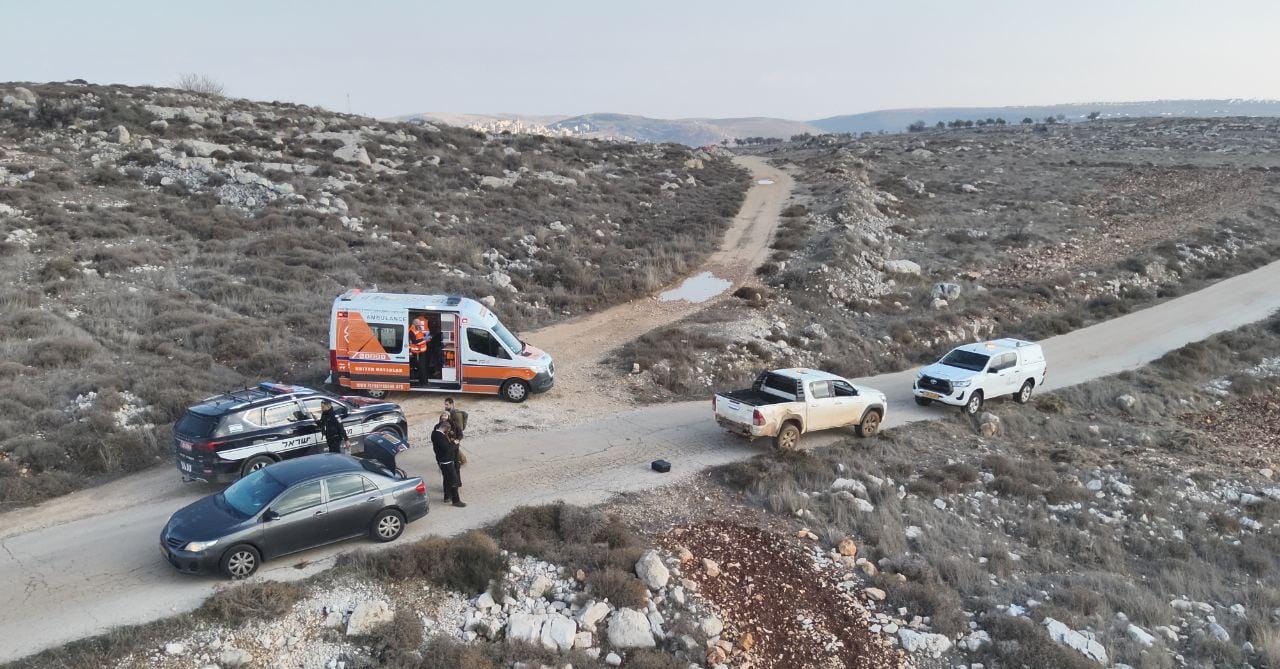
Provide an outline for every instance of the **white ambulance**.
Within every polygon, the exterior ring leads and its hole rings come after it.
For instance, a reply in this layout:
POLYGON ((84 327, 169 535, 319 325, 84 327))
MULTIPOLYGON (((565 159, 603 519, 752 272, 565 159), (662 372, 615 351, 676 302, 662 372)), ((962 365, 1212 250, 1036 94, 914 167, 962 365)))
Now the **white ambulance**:
POLYGON ((334 299, 330 331, 330 383, 343 388, 361 390, 371 397, 384 397, 388 391, 415 391, 496 394, 511 402, 523 402, 530 393, 542 393, 554 384, 554 365, 549 354, 528 345, 511 333, 486 306, 472 299, 457 296, 378 293, 352 290, 334 299), (423 354, 410 353, 409 325, 420 316, 427 320, 432 342, 423 354))

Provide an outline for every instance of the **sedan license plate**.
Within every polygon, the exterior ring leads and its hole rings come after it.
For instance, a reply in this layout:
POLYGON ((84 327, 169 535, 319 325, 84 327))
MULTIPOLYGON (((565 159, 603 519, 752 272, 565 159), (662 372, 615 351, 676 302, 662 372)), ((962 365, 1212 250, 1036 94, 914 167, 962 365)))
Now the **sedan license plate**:
POLYGON ((179 464, 181 470, 188 473, 193 472, 193 466, 190 462, 180 461, 179 464))
POLYGON ((937 399, 941 397, 941 395, 937 393, 924 391, 921 394, 926 397, 933 399, 937 399))

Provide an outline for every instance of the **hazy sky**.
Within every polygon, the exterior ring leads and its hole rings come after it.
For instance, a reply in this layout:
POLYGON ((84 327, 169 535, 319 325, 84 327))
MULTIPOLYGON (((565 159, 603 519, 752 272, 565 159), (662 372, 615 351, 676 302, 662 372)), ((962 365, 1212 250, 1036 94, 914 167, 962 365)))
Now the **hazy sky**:
POLYGON ((998 105, 1187 98, 1280 97, 1280 3, 1274 0, 950 1, 737 0, 721 2, 698 0, 487 2, 284 1, 148 2, 0 0, 0 81, 47 81, 83 78, 97 83, 168 84, 182 71, 206 73, 222 81, 232 96, 315 104, 353 112, 384 116, 421 111, 577 113, 611 111, 658 116, 776 116, 805 119, 895 107, 998 105))

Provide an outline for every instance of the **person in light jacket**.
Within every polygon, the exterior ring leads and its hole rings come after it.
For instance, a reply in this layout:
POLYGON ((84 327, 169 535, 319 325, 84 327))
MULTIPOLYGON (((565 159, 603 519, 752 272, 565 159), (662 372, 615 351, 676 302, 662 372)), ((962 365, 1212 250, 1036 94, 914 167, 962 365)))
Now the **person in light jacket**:
POLYGON ((431 433, 431 440, 436 459, 442 475, 444 491, 444 501, 456 507, 466 507, 465 503, 460 500, 459 489, 461 485, 458 458, 458 445, 453 434, 454 430, 450 415, 446 413, 441 413, 437 424, 431 433))

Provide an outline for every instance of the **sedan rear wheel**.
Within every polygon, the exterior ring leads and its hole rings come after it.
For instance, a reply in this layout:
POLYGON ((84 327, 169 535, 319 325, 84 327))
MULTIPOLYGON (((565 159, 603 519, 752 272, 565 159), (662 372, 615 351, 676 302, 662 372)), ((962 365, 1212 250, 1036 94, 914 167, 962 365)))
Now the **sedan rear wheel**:
POLYGON ((221 571, 229 578, 238 580, 249 577, 258 569, 261 559, 257 550, 248 545, 238 545, 232 547, 224 553, 220 563, 221 571))
POLYGON ((403 515, 392 509, 386 509, 379 513, 374 519, 371 525, 371 535, 374 540, 381 542, 389 542, 395 540, 403 533, 405 524, 403 515))

